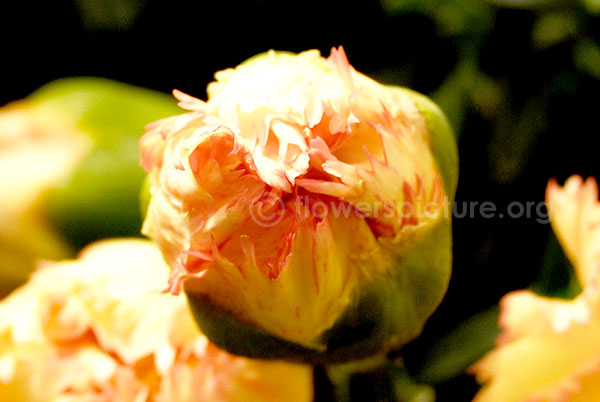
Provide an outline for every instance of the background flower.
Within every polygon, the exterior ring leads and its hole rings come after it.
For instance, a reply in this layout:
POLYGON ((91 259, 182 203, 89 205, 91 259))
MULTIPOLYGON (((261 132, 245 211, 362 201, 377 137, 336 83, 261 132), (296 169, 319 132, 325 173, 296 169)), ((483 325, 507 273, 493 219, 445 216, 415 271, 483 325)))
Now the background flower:
POLYGON ((199 401, 224 401, 245 400, 268 401, 309 401, 312 397, 312 372, 311 367, 278 362, 255 361, 229 355, 211 344, 197 329, 184 296, 173 296, 159 291, 170 272, 153 244, 140 240, 114 240, 97 243, 87 248, 77 260, 43 264, 29 282, 0 303, 0 392, 4 401, 199 401))
POLYGON ((600 373, 600 351, 597 340, 600 335, 600 297, 599 288, 600 246, 598 186, 592 177, 584 182, 580 176, 572 176, 562 188, 554 181, 549 182, 547 193, 548 206, 554 229, 566 253, 574 266, 582 290, 580 294, 572 300, 542 297, 530 291, 515 291, 506 296, 501 300, 502 311, 499 324, 505 329, 498 341, 498 346, 473 367, 479 381, 485 384, 474 401, 519 401, 532 400, 555 401, 592 401, 600 398, 600 389, 596 386, 600 373))
POLYGON ((65 257, 68 253, 68 246, 55 234, 36 208, 39 199, 45 191, 60 184, 65 178, 69 176, 89 151, 91 146, 89 138, 75 127, 72 119, 65 115, 21 104, 11 104, 0 110, 0 189, 4 195, 0 200, 0 265, 2 293, 25 281, 37 257, 56 258, 65 257))
POLYGON ((137 140, 146 120, 162 117, 176 110, 174 102, 164 94, 108 80, 96 78, 69 78, 49 83, 22 100, 9 103, 0 109, 0 191, 3 195, 0 202, 0 295, 25 281, 38 258, 56 259, 65 257, 91 241, 112 236, 137 236, 141 224, 138 196, 144 176, 143 170, 138 166, 137 140))

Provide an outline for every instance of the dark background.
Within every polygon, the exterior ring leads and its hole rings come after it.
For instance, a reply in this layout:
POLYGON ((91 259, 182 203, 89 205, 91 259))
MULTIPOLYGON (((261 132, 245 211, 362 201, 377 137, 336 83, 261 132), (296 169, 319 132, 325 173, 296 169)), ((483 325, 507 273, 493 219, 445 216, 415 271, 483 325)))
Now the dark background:
MULTIPOLYGON (((501 212, 512 201, 541 203, 547 182, 553 176, 561 183, 570 175, 599 176, 596 142, 600 85, 600 25, 592 1, 476 1, 394 0, 354 2, 344 1, 213 1, 203 2, 124 0, 42 1, 5 4, 0 17, 3 42, 0 82, 0 104, 23 97, 49 81, 62 77, 88 75, 105 77, 166 92, 176 88, 201 98, 215 71, 236 65, 255 54, 271 49, 297 52, 317 47, 326 57, 331 47, 343 45, 351 63, 358 70, 384 82, 407 86, 433 97, 447 113, 456 130, 461 160, 457 203, 493 201, 501 212)), ((420 338, 400 351, 410 372, 420 381, 435 385, 439 401, 469 400, 477 389, 473 378, 455 370, 473 361, 494 340, 491 334, 477 346, 469 346, 470 339, 486 331, 495 322, 494 307, 505 292, 530 286, 544 294, 568 294, 569 268, 547 224, 538 223, 534 217, 484 219, 479 215, 454 220, 454 270, 448 294, 420 338), (425 368, 454 346, 443 339, 453 339, 458 354, 466 358, 447 376, 424 374, 425 368), (488 311, 493 317, 459 334, 449 332, 475 314, 488 311)))

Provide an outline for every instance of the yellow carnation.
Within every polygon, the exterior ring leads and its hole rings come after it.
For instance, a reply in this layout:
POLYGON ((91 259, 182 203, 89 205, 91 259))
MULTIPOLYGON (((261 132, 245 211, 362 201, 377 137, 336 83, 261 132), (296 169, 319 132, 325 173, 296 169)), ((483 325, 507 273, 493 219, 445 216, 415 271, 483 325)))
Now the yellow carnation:
POLYGON ((151 196, 143 232, 156 241, 172 268, 171 289, 178 293, 183 281, 207 335, 216 343, 241 354, 257 356, 281 353, 282 343, 297 351, 336 353, 339 360, 358 354, 368 355, 408 341, 417 334, 444 294, 450 271, 450 217, 444 213, 445 201, 453 195, 456 178, 456 151, 450 130, 440 110, 424 97, 406 89, 382 85, 353 69, 340 47, 325 59, 315 50, 293 54, 272 51, 249 60, 235 68, 218 72, 208 88, 208 102, 174 91, 188 113, 156 122, 141 140, 142 164, 150 172, 151 196), (266 336, 280 346, 257 348, 267 342, 220 325, 229 319, 266 336), (215 319, 217 311, 227 317, 215 319))
POLYGON ((473 400, 478 402, 557 401, 573 401, 590 402, 600 400, 600 275, 600 207, 597 183, 591 178, 584 182, 581 177, 573 176, 567 180, 562 188, 554 181, 550 182, 547 189, 547 204, 553 228, 573 266, 583 290, 574 300, 555 299, 539 296, 529 291, 515 291, 502 298, 500 324, 505 329, 498 341, 498 346, 472 368, 483 387, 473 400))
POLYGON ((272 361, 256 361, 227 354, 210 343, 198 330, 189 310, 185 296, 175 296, 161 292, 170 270, 163 262, 160 252, 149 242, 138 240, 114 240, 94 244, 86 249, 77 260, 46 264, 37 271, 29 282, 0 303, 0 393, 3 401, 177 401, 309 401, 312 397, 312 372, 310 367, 272 361))

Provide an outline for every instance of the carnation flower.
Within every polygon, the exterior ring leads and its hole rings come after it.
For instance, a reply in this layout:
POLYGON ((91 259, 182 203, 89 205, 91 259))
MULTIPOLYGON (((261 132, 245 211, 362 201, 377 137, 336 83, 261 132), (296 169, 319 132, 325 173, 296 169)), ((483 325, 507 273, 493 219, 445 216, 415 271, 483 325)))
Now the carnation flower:
POLYGON ((549 182, 547 190, 547 205, 553 228, 562 246, 573 265, 583 291, 573 300, 543 297, 529 291, 515 291, 505 296, 501 302, 500 324, 504 331, 498 340, 498 346, 471 368, 483 386, 474 400, 480 402, 491 401, 600 401, 600 389, 597 384, 600 377, 600 296, 599 288, 600 258, 600 209, 597 183, 591 178, 583 181, 581 177, 573 176, 561 187, 554 181, 549 182))
POLYGON ((188 113, 155 122, 140 142, 142 164, 149 173, 151 195, 142 232, 157 242, 172 270, 169 287, 175 294, 184 286, 200 326, 213 342, 237 354, 316 361, 339 361, 372 355, 403 343, 416 336, 445 293, 451 266, 450 216, 446 208, 456 186, 456 152, 453 135, 442 112, 428 99, 407 89, 382 85, 354 70, 341 47, 325 59, 315 50, 294 54, 271 51, 251 59, 236 68, 217 72, 215 81, 208 86, 206 102, 174 90, 174 94, 188 113))
POLYGON ((257 361, 231 355, 217 348, 197 329, 184 295, 175 296, 159 291, 170 270, 153 244, 140 240, 114 240, 97 243, 87 248, 77 260, 43 264, 28 282, 0 303, 0 393, 3 401, 166 401, 310 401, 312 397, 312 371, 310 367, 274 361, 257 361))

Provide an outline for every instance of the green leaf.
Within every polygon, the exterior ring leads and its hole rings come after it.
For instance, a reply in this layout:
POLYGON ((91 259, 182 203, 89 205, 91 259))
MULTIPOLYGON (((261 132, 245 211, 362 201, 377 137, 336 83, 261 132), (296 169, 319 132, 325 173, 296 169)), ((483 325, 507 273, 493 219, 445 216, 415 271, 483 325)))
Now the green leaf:
POLYGON ((463 374, 465 370, 479 359, 488 351, 492 349, 500 332, 498 326, 499 308, 495 306, 487 310, 468 318, 438 341, 423 357, 423 363, 415 376, 419 381, 430 384, 438 384, 463 374))

